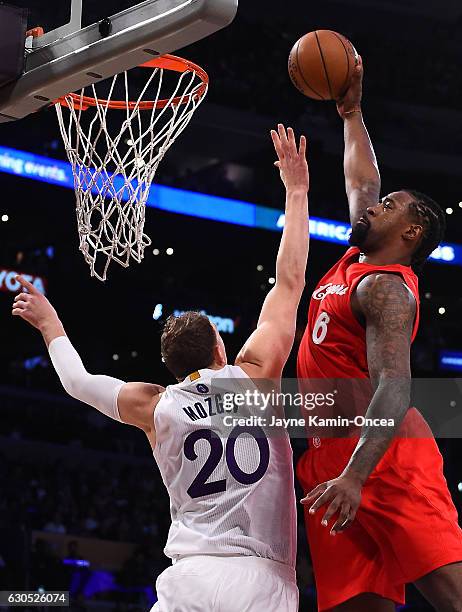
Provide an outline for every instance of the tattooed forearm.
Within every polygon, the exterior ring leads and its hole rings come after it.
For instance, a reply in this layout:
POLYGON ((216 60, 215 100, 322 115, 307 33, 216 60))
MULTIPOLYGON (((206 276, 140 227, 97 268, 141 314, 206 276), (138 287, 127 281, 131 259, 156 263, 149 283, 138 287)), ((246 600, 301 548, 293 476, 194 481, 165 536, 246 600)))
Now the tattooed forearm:
POLYGON ((366 419, 384 419, 393 421, 393 426, 363 426, 360 439, 345 471, 353 474, 364 483, 385 453, 397 431, 409 407, 410 397, 410 380, 390 381, 380 384, 375 393, 366 415, 366 419))
POLYGON ((416 306, 414 298, 399 276, 392 274, 376 274, 365 278, 358 286, 356 294, 356 302, 364 317, 366 326, 367 353, 370 378, 375 392, 366 414, 366 419, 392 419, 395 426, 379 427, 365 426, 361 433, 361 438, 346 469, 365 481, 387 449, 409 407, 411 382, 410 363, 410 345, 416 306))

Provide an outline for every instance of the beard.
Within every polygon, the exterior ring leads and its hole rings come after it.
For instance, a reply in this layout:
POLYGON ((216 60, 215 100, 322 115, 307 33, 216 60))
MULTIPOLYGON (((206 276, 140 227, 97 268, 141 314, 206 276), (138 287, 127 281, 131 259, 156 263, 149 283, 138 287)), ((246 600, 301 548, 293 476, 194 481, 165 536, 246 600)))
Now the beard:
POLYGON ((365 243, 370 229, 370 225, 362 223, 356 223, 352 230, 350 237, 348 241, 350 246, 354 246, 359 247, 363 246, 365 243))

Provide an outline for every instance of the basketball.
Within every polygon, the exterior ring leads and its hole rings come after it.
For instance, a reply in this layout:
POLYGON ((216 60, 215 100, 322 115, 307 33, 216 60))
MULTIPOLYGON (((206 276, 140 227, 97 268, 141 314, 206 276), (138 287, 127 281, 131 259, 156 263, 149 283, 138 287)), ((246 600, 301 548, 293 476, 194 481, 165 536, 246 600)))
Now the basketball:
POLYGON ((305 35, 296 42, 289 56, 289 75, 296 88, 307 97, 317 100, 337 100, 342 97, 348 88, 353 71, 357 61, 358 55, 352 43, 344 36, 336 32, 328 30, 316 30, 305 35))

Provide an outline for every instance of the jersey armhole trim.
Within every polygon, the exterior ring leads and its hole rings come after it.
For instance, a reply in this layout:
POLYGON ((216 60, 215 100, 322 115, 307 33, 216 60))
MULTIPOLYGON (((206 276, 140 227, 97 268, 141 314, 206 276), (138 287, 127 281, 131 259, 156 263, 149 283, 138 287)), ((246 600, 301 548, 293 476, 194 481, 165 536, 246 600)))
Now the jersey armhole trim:
POLYGON ((420 316, 420 310, 418 302, 412 290, 407 283, 403 272, 399 270, 377 270, 369 270, 365 271, 354 280, 351 287, 348 304, 353 320, 364 333, 365 329, 361 324, 356 317, 353 311, 351 303, 351 299, 359 284, 363 279, 372 274, 392 274, 400 276, 404 286, 408 290, 415 302, 416 307, 411 338, 411 344, 414 340, 417 333, 420 316))

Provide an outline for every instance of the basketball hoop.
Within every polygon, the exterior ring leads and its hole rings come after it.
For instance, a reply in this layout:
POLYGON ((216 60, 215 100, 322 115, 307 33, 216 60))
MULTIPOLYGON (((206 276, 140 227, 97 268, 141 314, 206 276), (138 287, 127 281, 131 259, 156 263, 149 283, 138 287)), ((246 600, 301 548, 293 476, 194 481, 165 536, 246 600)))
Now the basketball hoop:
POLYGON ((55 106, 66 151, 73 170, 80 249, 91 269, 91 274, 104 282, 110 262, 114 261, 127 268, 131 258, 140 263, 151 241, 144 233, 146 200, 158 167, 165 154, 189 123, 194 113, 206 96, 209 80, 207 73, 193 62, 171 55, 165 55, 142 64, 140 68, 152 70, 145 85, 129 82, 128 71, 123 72, 106 81, 107 95, 97 95, 102 83, 90 85, 77 94, 71 93, 56 101, 55 106), (171 87, 172 91, 169 96, 165 95, 166 82, 173 73, 180 76, 171 87), (120 90, 122 99, 114 100, 120 90), (132 95, 138 85, 137 97, 132 95), (108 115, 109 110, 118 111, 108 115))

